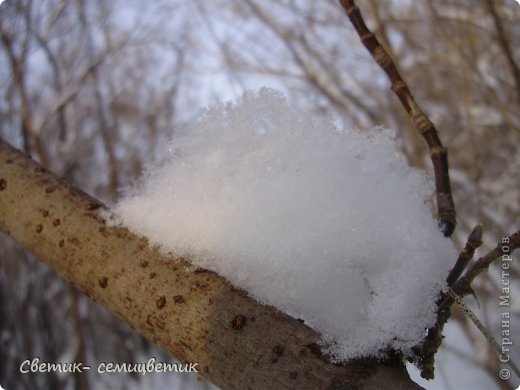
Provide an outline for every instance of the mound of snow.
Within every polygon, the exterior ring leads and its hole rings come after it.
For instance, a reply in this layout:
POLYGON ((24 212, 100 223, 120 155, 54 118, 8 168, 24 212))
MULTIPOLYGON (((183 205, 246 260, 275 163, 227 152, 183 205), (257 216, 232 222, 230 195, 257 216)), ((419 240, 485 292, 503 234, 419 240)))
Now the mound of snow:
POLYGON ((123 224, 165 250, 195 259, 196 265, 215 271, 248 292, 260 302, 272 305, 295 317, 301 318, 333 344, 330 351, 340 360, 354 357, 379 354, 381 348, 390 346, 405 352, 423 339, 425 329, 434 323, 435 296, 444 286, 444 280, 456 256, 453 246, 439 231, 426 202, 434 190, 422 173, 409 167, 400 156, 389 130, 349 131, 339 130, 330 122, 291 110, 281 93, 263 88, 257 93, 246 93, 239 102, 219 105, 203 111, 196 122, 176 135, 164 153, 169 154, 166 163, 148 169, 138 186, 127 190, 113 210, 123 224))

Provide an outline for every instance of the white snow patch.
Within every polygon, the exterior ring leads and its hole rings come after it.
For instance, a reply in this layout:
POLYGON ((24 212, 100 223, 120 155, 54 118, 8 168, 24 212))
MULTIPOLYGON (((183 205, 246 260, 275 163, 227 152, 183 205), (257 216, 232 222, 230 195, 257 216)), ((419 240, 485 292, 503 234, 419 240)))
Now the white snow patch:
POLYGON ((165 250, 192 258, 197 265, 215 271, 248 292, 260 302, 271 305, 295 317, 299 317, 334 344, 328 349, 340 360, 360 356, 379 355, 382 348, 391 347, 406 352, 423 338, 425 329, 434 322, 435 296, 444 286, 444 280, 457 255, 451 243, 442 236, 426 202, 434 190, 422 173, 409 167, 399 155, 390 130, 355 131, 339 130, 330 122, 291 110, 281 93, 264 88, 257 93, 247 92, 236 104, 228 103, 205 109, 193 125, 179 133, 165 149, 171 154, 163 165, 149 168, 138 186, 128 190, 113 210, 123 224, 165 250))

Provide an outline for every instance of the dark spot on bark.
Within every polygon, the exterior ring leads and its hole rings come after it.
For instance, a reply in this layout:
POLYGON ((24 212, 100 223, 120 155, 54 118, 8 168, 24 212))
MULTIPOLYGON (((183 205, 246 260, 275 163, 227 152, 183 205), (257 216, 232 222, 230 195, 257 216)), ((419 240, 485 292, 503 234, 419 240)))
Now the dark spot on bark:
POLYGON ((49 211, 44 209, 40 209, 41 212, 43 217, 45 218, 48 217, 49 213, 49 211))
POLYGON ((156 327, 162 330, 164 330, 166 324, 165 321, 164 321, 160 319, 156 319, 155 324, 156 327))
POLYGON ((317 343, 311 343, 306 345, 306 347, 316 356, 320 358, 324 357, 320 347, 317 343))
POLYGON ((91 211, 99 209, 101 206, 101 204, 93 202, 92 202, 87 206, 87 210, 91 211))
POLYGON ((164 307, 166 304, 166 300, 165 296, 162 296, 157 299, 156 304, 157 308, 160 309, 164 308, 164 307))
POLYGON ((282 356, 284 351, 284 349, 283 347, 279 345, 275 345, 272 349, 272 351, 275 355, 280 356, 282 356))
POLYGON ((64 243, 64 240, 62 239, 60 239, 58 245, 61 247, 63 247, 64 243))
POLYGON ((42 173, 46 172, 46 169, 42 167, 37 167, 33 170, 35 171, 33 172, 42 173))
POLYGON ((181 295, 175 295, 173 298, 175 303, 177 304, 181 304, 185 302, 184 297, 181 295))
POLYGON ((103 277, 98 280, 99 282, 100 287, 104 289, 107 287, 108 283, 108 279, 107 277, 103 277))
POLYGON ((1 178, 0 179, 0 191, 2 191, 6 189, 7 185, 7 183, 5 179, 1 178))
POLYGON ((145 260, 143 260, 140 262, 140 266, 143 268, 146 268, 149 264, 149 262, 145 260))
POLYGON ((6 164, 10 164, 13 163, 13 160, 9 158, 8 160, 7 158, 6 162, 5 160, 6 164))
POLYGON ((105 226, 101 226, 99 229, 100 233, 105 237, 109 236, 108 235, 108 231, 107 233, 106 228, 105 226))
POLYGON ((283 355, 284 349, 283 347, 279 345, 275 345, 272 349, 272 353, 271 360, 272 363, 277 363, 277 362, 282 355, 283 355))
POLYGON ((157 273, 154 272, 150 273, 149 277, 150 279, 154 279, 156 275, 156 274, 157 273))
POLYGON ((321 360, 327 363, 331 363, 337 365, 339 365, 339 363, 333 363, 333 360, 331 355, 324 353, 323 352, 321 346, 316 343, 311 343, 304 346, 314 355, 321 360))
POLYGON ((37 233, 41 233, 43 229, 43 226, 40 224, 39 223, 36 227, 36 231, 37 233))
POLYGON ((204 291, 210 291, 211 289, 207 284, 201 283, 197 281, 194 284, 195 287, 190 288, 190 290, 195 291, 198 289, 204 291))
POLYGON ((80 245, 80 240, 78 238, 74 237, 71 237, 67 239, 67 241, 75 245, 80 245))
POLYGON ((304 319, 300 318, 298 318, 297 321, 303 323, 305 322, 304 319))
POLYGON ((150 326, 152 326, 151 317, 152 316, 148 315, 146 321, 146 323, 150 326))
POLYGON ((236 315, 231 322, 231 327, 236 330, 239 330, 243 328, 247 321, 247 318, 244 316, 240 314, 238 315, 236 315))
POLYGON ((61 222, 60 219, 56 219, 54 220, 53 221, 53 226, 55 227, 59 226, 61 222))
POLYGON ((250 316, 250 321, 253 322, 257 319, 256 318, 255 316, 251 317, 250 316))
POLYGON ((50 186, 52 187, 47 187, 45 191, 46 193, 50 193, 54 192, 55 188, 56 187, 50 186))
POLYGON ((289 373, 289 378, 295 380, 297 379, 298 373, 295 371, 289 373))

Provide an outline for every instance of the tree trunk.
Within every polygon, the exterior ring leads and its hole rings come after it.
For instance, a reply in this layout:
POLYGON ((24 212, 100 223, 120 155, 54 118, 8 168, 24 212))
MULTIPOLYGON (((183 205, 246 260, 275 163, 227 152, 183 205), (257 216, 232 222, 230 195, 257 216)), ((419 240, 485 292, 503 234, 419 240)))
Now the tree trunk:
POLYGON ((137 331, 182 361, 196 363, 200 374, 222 388, 251 389, 353 389, 414 389, 419 388, 409 377, 400 361, 380 362, 364 359, 341 365, 329 363, 316 346, 321 337, 307 326, 269 306, 261 305, 214 273, 193 267, 187 260, 164 255, 149 246, 146 239, 135 235, 124 228, 109 227, 97 213, 105 207, 99 201, 72 187, 8 145, 0 141, 0 229, 92 299, 121 318, 137 331))

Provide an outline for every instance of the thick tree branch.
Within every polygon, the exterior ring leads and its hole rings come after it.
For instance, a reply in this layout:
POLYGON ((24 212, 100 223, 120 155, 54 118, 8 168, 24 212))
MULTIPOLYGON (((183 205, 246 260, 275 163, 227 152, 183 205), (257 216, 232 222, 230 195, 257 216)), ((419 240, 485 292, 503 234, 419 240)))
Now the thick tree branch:
POLYGON ((201 374, 222 388, 259 389, 350 389, 355 388, 378 389, 417 389, 417 385, 410 380, 400 361, 379 362, 370 360, 353 361, 343 365, 331 364, 316 348, 321 336, 305 325, 271 307, 261 305, 214 273, 194 268, 187 260, 164 255, 149 246, 146 240, 131 233, 127 229, 108 226, 96 213, 103 208, 102 204, 81 191, 69 186, 24 155, 0 141, 0 229, 52 268, 66 280, 125 321, 137 331, 182 361, 197 363, 201 374))
POLYGON ((456 224, 455 208, 452 195, 448 170, 448 164, 447 151, 441 143, 434 125, 416 102, 407 84, 402 77, 389 54, 366 25, 359 9, 356 5, 354 0, 339 0, 345 10, 348 17, 364 45, 379 66, 383 69, 391 83, 391 88, 402 104, 415 128, 428 144, 435 175, 436 191, 439 225, 445 236, 451 236, 456 224))

